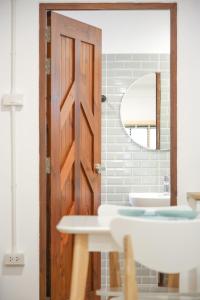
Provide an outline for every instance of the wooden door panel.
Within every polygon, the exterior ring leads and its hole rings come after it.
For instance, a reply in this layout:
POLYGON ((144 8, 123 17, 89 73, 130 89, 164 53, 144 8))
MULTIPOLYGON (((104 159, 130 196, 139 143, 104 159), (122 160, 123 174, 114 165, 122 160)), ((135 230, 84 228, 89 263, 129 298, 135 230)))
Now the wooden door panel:
MULTIPOLYGON (((100 140, 101 70, 101 30, 55 13, 51 13, 51 111, 50 134, 51 176, 51 203, 50 207, 51 233, 51 300, 69 300, 70 284, 71 277, 73 240, 72 236, 61 234, 56 230, 56 226, 62 216, 75 214, 92 215, 97 213, 97 208, 100 203, 100 176, 95 173, 94 163, 100 163, 100 140)), ((99 287, 100 279, 100 262, 97 255, 92 255, 90 261, 90 266, 87 287, 88 296, 92 290, 99 287)))
POLYGON ((60 104, 62 107, 62 105, 65 100, 66 96, 67 96, 72 85, 74 81, 75 71, 75 50, 74 52, 75 44, 75 40, 71 38, 65 36, 61 36, 61 55, 60 59, 61 63, 61 88, 60 86, 61 92, 60 104))
POLYGON ((80 124, 81 128, 80 141, 81 153, 82 153, 81 157, 81 161, 86 160, 87 165, 89 165, 90 170, 93 170, 93 164, 94 166, 93 159, 93 154, 94 138, 93 136, 94 134, 86 115, 85 114, 81 108, 80 119, 80 124), (84 151, 84 149, 86 150, 87 148, 87 151, 84 151))
POLYGON ((85 215, 92 215, 93 213, 93 191, 88 180, 84 170, 81 167, 81 195, 80 200, 81 198, 80 205, 80 214, 85 215))
POLYGON ((81 97, 81 101, 87 101, 92 112, 95 110, 93 110, 94 104, 94 46, 90 44, 83 42, 81 42, 81 54, 80 58, 81 70, 80 76, 81 74, 81 89, 82 93, 81 97))

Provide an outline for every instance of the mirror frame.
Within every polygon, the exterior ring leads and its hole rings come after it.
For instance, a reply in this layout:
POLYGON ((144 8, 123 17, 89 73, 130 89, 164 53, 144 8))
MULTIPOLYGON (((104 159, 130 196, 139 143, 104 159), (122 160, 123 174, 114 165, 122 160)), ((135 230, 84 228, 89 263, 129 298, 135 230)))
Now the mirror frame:
POLYGON ((150 3, 146 2, 140 3, 132 3, 128 2, 120 3, 111 3, 40 3, 39 6, 39 72, 39 126, 40 172, 40 210, 39 208, 40 218, 40 300, 46 300, 46 223, 47 217, 46 206, 47 202, 46 198, 46 174, 45 170, 47 142, 46 135, 46 126, 47 122, 46 115, 46 81, 47 81, 45 73, 45 33, 47 21, 47 15, 48 11, 59 10, 170 10, 170 112, 171 110, 170 119, 170 159, 171 205, 177 205, 177 3, 150 3))
POLYGON ((160 150, 160 126, 161 108, 161 73, 159 72, 154 73, 156 74, 156 150, 160 150))

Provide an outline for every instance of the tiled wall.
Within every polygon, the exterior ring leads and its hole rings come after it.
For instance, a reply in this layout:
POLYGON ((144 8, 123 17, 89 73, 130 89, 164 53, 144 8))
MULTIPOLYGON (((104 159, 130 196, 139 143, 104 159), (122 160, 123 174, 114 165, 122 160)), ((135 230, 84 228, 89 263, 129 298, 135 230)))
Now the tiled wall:
MULTIPOLYGON (((142 76, 152 72, 161 72, 161 99, 162 103, 161 120, 161 143, 165 143, 164 148, 169 148, 169 74, 169 54, 103 54, 103 66, 102 79, 103 87, 102 94, 106 95, 107 101, 102 104, 102 162, 105 166, 106 170, 102 175, 102 203, 106 203, 122 205, 128 205, 128 192, 163 192, 163 176, 169 175, 170 160, 169 151, 152 151, 142 148, 133 142, 125 132, 122 126, 120 118, 120 106, 123 95, 126 91, 130 84, 142 76)), ((138 283, 146 285, 153 286, 157 285, 157 274, 138 265, 137 271, 138 283)), ((108 280, 107 258, 104 254, 102 261, 102 282, 104 286, 108 280)))

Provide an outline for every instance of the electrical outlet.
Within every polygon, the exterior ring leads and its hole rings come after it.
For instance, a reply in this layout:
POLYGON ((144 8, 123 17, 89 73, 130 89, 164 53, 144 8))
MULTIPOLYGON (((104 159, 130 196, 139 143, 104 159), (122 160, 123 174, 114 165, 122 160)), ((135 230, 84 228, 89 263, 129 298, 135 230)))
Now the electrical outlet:
POLYGON ((22 253, 17 253, 13 254, 6 254, 4 257, 4 265, 9 266, 24 266, 24 254, 22 253))

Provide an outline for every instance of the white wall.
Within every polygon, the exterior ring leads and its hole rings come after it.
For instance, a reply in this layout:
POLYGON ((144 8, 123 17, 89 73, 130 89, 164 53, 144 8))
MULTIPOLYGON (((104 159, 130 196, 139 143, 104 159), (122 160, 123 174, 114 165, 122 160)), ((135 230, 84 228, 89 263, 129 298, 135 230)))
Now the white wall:
MULTIPOLYGON (((17 77, 17 90, 25 94, 25 104, 23 110, 17 114, 17 152, 18 174, 18 226, 20 250, 25 251, 26 259, 26 264, 21 275, 16 275, 12 269, 6 270, 2 267, 3 254, 10 250, 10 165, 9 114, 1 108, 0 115, 0 203, 0 300, 39 300, 39 254, 38 250, 39 240, 39 176, 38 123, 39 114, 38 81, 39 70, 38 65, 38 45, 39 37, 38 14, 38 0, 17 0, 17 77)), ((184 202, 186 191, 199 191, 200 187, 199 173, 200 167, 200 140, 199 136, 200 120, 199 116, 200 106, 199 72, 200 68, 200 37, 199 33, 200 23, 200 0, 180 0, 178 11, 178 135, 178 186, 179 202, 184 202)), ((5 93, 9 92, 9 35, 10 31, 9 18, 9 0, 0 0, 0 34, 1 38, 0 75, 0 98, 5 93)), ((48 2, 57 2, 53 0, 48 2)))
POLYGON ((185 194, 189 191, 200 191, 200 177, 199 173, 200 167, 200 135, 199 131, 200 125, 200 119, 199 115, 200 109, 200 91, 199 84, 200 62, 200 35, 198 32, 198 28, 200 28, 200 1, 196 0, 191 1, 187 0, 182 0, 180 4, 178 12, 178 188, 179 202, 185 201, 185 194))
POLYGON ((157 11, 152 11, 62 11, 59 13, 103 29, 102 30, 102 49, 103 53, 170 53, 170 16, 169 11, 165 10, 161 11, 157 11))
MULTIPOLYGON (((17 91, 24 94, 24 99, 25 103, 22 111, 17 112, 17 169, 18 183, 17 196, 18 206, 17 210, 18 220, 18 232, 19 250, 25 252, 26 265, 23 269, 13 268, 3 268, 2 264, 3 254, 10 251, 10 176, 10 131, 9 112, 0 107, 0 214, 0 300, 37 300, 39 296, 39 249, 38 245, 39 241, 39 169, 39 140, 38 121, 39 117, 38 112, 39 107, 38 88, 38 1, 26 0, 17 0, 17 83, 17 91)), ((10 59, 10 9, 8 0, 0 0, 0 35, 1 39, 0 54, 0 99, 4 93, 9 93, 10 59)))

